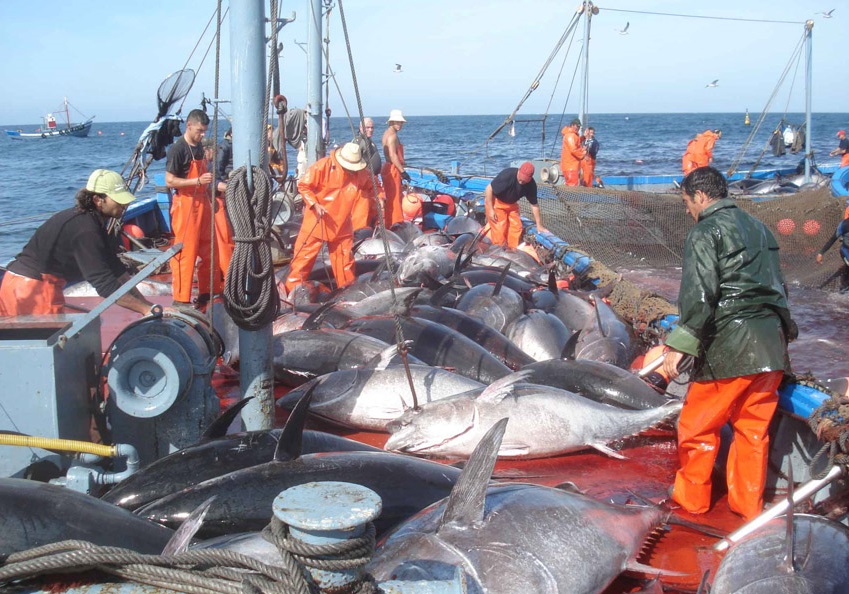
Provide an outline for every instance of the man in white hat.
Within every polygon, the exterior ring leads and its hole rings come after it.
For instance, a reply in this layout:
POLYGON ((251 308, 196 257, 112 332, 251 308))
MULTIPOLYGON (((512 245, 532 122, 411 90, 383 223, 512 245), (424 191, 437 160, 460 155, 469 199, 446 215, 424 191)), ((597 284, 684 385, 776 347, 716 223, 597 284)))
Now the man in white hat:
MULTIPOLYGON (((121 219, 127 205, 136 200, 119 173, 99 168, 91 174, 85 187, 76 192, 76 206, 57 213, 39 227, 24 248, 8 266, 0 288, 0 316, 38 315, 65 313, 63 289, 67 282, 89 281, 101 297, 107 297, 116 291, 129 277, 129 273, 117 255, 117 245, 105 230, 109 218, 121 219)), ((117 304, 141 314, 147 314, 153 305, 145 299, 136 288, 117 300, 117 304)))
POLYGON ((303 221, 295 243, 290 269, 285 285, 288 292, 306 281, 322 244, 327 243, 332 269, 337 287, 343 287, 352 283, 354 278, 352 211, 356 203, 363 199, 363 194, 372 192, 371 176, 365 169, 367 165, 357 144, 349 143, 313 164, 297 184, 304 203, 303 221))
POLYGON ((401 180, 409 181, 410 177, 405 168, 404 148, 397 135, 406 122, 400 109, 391 110, 388 120, 388 127, 382 138, 382 143, 385 159, 381 174, 385 194, 384 211, 384 223, 387 228, 398 222, 402 222, 404 218, 401 203, 401 180))

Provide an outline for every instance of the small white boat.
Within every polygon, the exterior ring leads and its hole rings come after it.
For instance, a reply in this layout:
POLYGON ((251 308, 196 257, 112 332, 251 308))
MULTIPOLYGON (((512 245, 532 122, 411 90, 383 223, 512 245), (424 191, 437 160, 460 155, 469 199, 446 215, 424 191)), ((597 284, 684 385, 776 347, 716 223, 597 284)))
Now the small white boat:
POLYGON ((85 122, 75 124, 70 121, 69 106, 67 98, 63 98, 63 110, 65 114, 65 126, 60 126, 56 118, 53 113, 49 113, 44 116, 42 126, 33 132, 25 132, 22 130, 5 130, 7 136, 13 139, 42 139, 66 136, 84 137, 88 136, 94 117, 88 118, 85 122))

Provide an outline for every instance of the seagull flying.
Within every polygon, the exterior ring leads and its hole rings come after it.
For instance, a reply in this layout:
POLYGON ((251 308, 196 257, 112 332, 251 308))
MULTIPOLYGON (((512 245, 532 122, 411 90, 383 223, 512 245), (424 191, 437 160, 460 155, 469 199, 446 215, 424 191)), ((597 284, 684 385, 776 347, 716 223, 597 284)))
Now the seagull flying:
POLYGON ((396 62, 395 67, 396 68, 392 71, 395 73, 400 73, 402 72, 402 68, 401 64, 397 64, 396 62))
POLYGON ((620 30, 621 29, 614 29, 620 33, 620 35, 627 35, 630 23, 628 22, 626 22, 626 24, 624 28, 620 30))
POLYGON ((718 79, 715 79, 710 83, 706 85, 705 84, 705 88, 709 88, 717 87, 718 85, 718 79))
POLYGON ((823 17, 824 18, 832 18, 832 13, 833 13, 835 9, 832 9, 825 12, 821 12, 817 14, 821 14, 823 17))

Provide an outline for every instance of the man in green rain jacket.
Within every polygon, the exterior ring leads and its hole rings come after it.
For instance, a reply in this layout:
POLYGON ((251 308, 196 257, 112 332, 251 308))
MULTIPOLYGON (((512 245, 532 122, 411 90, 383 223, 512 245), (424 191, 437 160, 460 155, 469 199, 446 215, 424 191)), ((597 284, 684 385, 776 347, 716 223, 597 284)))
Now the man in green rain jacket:
POLYGON ((665 340, 669 350, 664 361, 664 370, 672 379, 678 375, 678 365, 685 355, 696 357, 696 365, 678 425, 679 465, 672 494, 673 500, 690 513, 705 513, 711 506, 711 474, 718 451, 720 428, 730 420, 735 434, 729 453, 726 473, 729 509, 750 520, 762 511, 769 443, 767 430, 778 401, 777 388, 788 365, 787 342, 795 337, 795 326, 789 314, 785 284, 779 267, 778 246, 773 234, 762 223, 739 208, 733 200, 727 198, 727 184, 721 173, 712 167, 697 168, 682 181, 683 204, 696 223, 686 238, 679 303, 680 322, 665 340))

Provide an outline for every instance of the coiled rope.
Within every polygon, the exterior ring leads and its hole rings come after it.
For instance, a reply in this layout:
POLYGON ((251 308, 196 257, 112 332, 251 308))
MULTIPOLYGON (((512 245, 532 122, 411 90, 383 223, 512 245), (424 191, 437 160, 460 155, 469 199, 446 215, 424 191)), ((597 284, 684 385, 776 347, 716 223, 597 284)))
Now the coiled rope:
POLYGON ((807 421, 808 425, 821 441, 826 442, 823 446, 812 458, 809 465, 811 477, 815 479, 820 479, 825 477, 832 466, 838 464, 849 468, 849 403, 832 391, 814 382, 798 380, 797 383, 814 388, 830 396, 818 408, 813 411, 807 421), (821 461, 826 456, 829 464, 822 464, 821 461))
POLYGON ((279 311, 279 302, 270 247, 272 194, 271 178, 261 167, 252 167, 253 192, 249 186, 246 166, 242 166, 232 172, 227 188, 225 204, 233 227, 235 247, 226 279, 224 295, 224 306, 238 327, 247 330, 256 330, 273 322, 279 311))
MULTIPOLYGON (((310 594, 313 590, 304 568, 309 567, 330 571, 363 568, 373 556, 376 530, 371 522, 362 537, 325 545, 312 545, 290 538, 288 525, 273 516, 271 522, 262 532, 263 538, 275 545, 281 556, 281 565, 270 565, 243 554, 221 549, 206 549, 182 552, 171 555, 145 555, 125 548, 99 546, 86 541, 69 540, 11 554, 0 569, 0 586, 49 574, 82 572, 94 569, 133 582, 194 594, 217 593, 226 594, 310 594)), ((378 591, 371 576, 364 575, 346 591, 352 594, 372 594, 378 591)))

